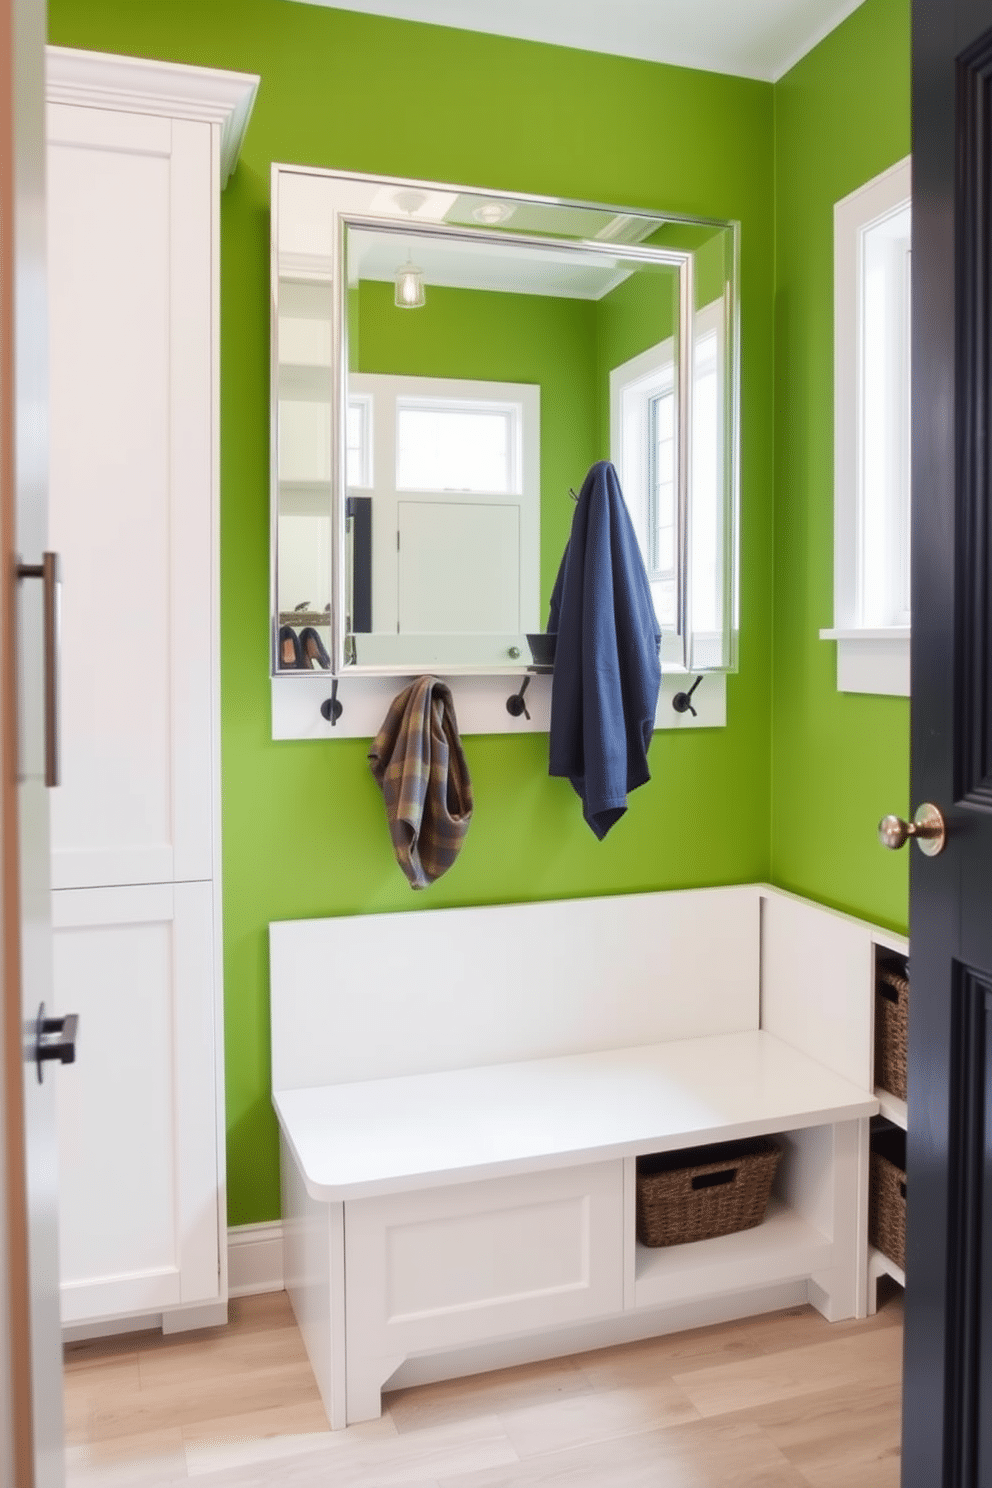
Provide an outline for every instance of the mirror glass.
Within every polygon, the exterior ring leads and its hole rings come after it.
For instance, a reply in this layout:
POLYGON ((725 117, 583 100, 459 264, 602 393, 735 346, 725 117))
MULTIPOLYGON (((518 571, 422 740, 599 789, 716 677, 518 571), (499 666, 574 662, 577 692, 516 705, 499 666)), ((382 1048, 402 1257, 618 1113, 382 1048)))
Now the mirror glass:
POLYGON ((736 232, 731 224, 693 223, 642 213, 275 167, 273 282, 273 658, 276 671, 472 672, 520 669, 535 661, 527 636, 543 631, 578 492, 591 464, 605 458, 616 464, 652 584, 667 665, 732 667, 736 629, 736 232))

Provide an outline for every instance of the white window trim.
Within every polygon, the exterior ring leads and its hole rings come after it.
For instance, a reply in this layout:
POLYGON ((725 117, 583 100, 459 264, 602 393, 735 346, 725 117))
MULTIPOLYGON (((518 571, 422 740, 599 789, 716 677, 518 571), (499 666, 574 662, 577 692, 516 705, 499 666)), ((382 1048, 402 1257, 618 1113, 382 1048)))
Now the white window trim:
POLYGON ((361 440, 360 463, 360 474, 363 478, 358 480, 347 479, 349 493, 370 491, 374 490, 373 451, 374 444, 373 435, 373 397, 368 394, 350 393, 348 399, 349 410, 353 405, 361 410, 361 419, 360 434, 361 440))
MULTIPOLYGON (((643 545, 647 527, 646 503, 648 498, 642 462, 629 472, 625 467, 623 431, 623 394, 648 390, 667 376, 678 390, 674 338, 669 338, 610 370, 610 456, 617 468, 635 529, 643 545)), ((679 545, 679 563, 684 566, 677 582, 686 589, 686 604, 676 603, 690 633, 684 638, 679 627, 663 627, 661 658, 664 672, 714 675, 737 669, 735 660, 713 666, 699 655, 709 645, 721 652, 724 648, 723 631, 704 631, 694 628, 692 584, 693 572, 693 493, 691 479, 686 511, 681 515, 688 528, 679 545)), ((718 404, 717 427, 719 443, 716 466, 723 469, 725 419, 726 379, 719 374, 725 366, 726 344, 726 311, 724 299, 718 299, 696 311, 693 323, 693 380, 699 375, 698 348, 704 336, 715 334, 714 365, 717 371, 718 404)), ((721 548, 718 556, 721 572, 730 558, 734 542, 732 517, 725 513, 722 529, 717 533, 721 548)), ((737 631, 737 585, 733 585, 734 612, 728 629, 737 631)), ((736 653, 733 640, 729 652, 731 659, 736 653)))
POLYGON ((859 444, 861 285, 861 247, 864 230, 897 209, 911 199, 911 160, 909 156, 834 205, 834 625, 819 631, 820 638, 837 643, 837 686, 839 691, 910 696, 910 626, 870 627, 861 624, 858 609, 859 444))
MULTIPOLYGON (((644 392, 645 409, 650 394, 666 380, 674 389, 677 384, 674 338, 670 337, 609 371, 611 423, 610 438, 611 456, 626 496, 632 519, 640 541, 646 530, 648 520, 646 506, 648 499, 646 475, 640 465, 635 473, 625 470, 623 454, 623 397, 627 392, 644 392)), ((684 671, 682 638, 677 627, 664 626, 662 630, 662 664, 665 671, 673 670, 684 671)))

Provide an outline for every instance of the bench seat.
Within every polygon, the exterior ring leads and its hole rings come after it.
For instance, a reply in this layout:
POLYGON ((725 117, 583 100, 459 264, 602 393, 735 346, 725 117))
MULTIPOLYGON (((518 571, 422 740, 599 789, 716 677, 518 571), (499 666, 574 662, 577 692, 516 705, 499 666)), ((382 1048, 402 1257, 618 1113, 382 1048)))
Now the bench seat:
POLYGON ((663 1151, 876 1115, 878 1099, 771 1034, 750 1031, 584 1054, 278 1092, 273 1098, 280 1125, 311 1199, 342 1201, 663 1151))

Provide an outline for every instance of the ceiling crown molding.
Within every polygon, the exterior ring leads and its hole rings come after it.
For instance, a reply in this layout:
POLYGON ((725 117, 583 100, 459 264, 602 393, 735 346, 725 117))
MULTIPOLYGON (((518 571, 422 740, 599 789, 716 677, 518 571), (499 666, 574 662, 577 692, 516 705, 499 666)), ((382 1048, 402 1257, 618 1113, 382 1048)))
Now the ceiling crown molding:
POLYGON ((118 109, 142 113, 169 112, 173 117, 200 120, 219 126, 221 183, 224 187, 237 162, 261 79, 256 75, 48 45, 46 49, 46 97, 51 102, 118 109))

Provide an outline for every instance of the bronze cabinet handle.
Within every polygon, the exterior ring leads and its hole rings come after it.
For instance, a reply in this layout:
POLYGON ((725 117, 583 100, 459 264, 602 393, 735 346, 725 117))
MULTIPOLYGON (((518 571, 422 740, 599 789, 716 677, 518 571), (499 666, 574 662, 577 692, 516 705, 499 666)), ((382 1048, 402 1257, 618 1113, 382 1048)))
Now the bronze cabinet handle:
POLYGON ((49 788, 60 785, 60 725, 59 702, 60 644, 60 562, 58 553, 46 551, 40 564, 18 563, 17 579, 40 578, 43 584, 44 642, 45 783, 49 788))

